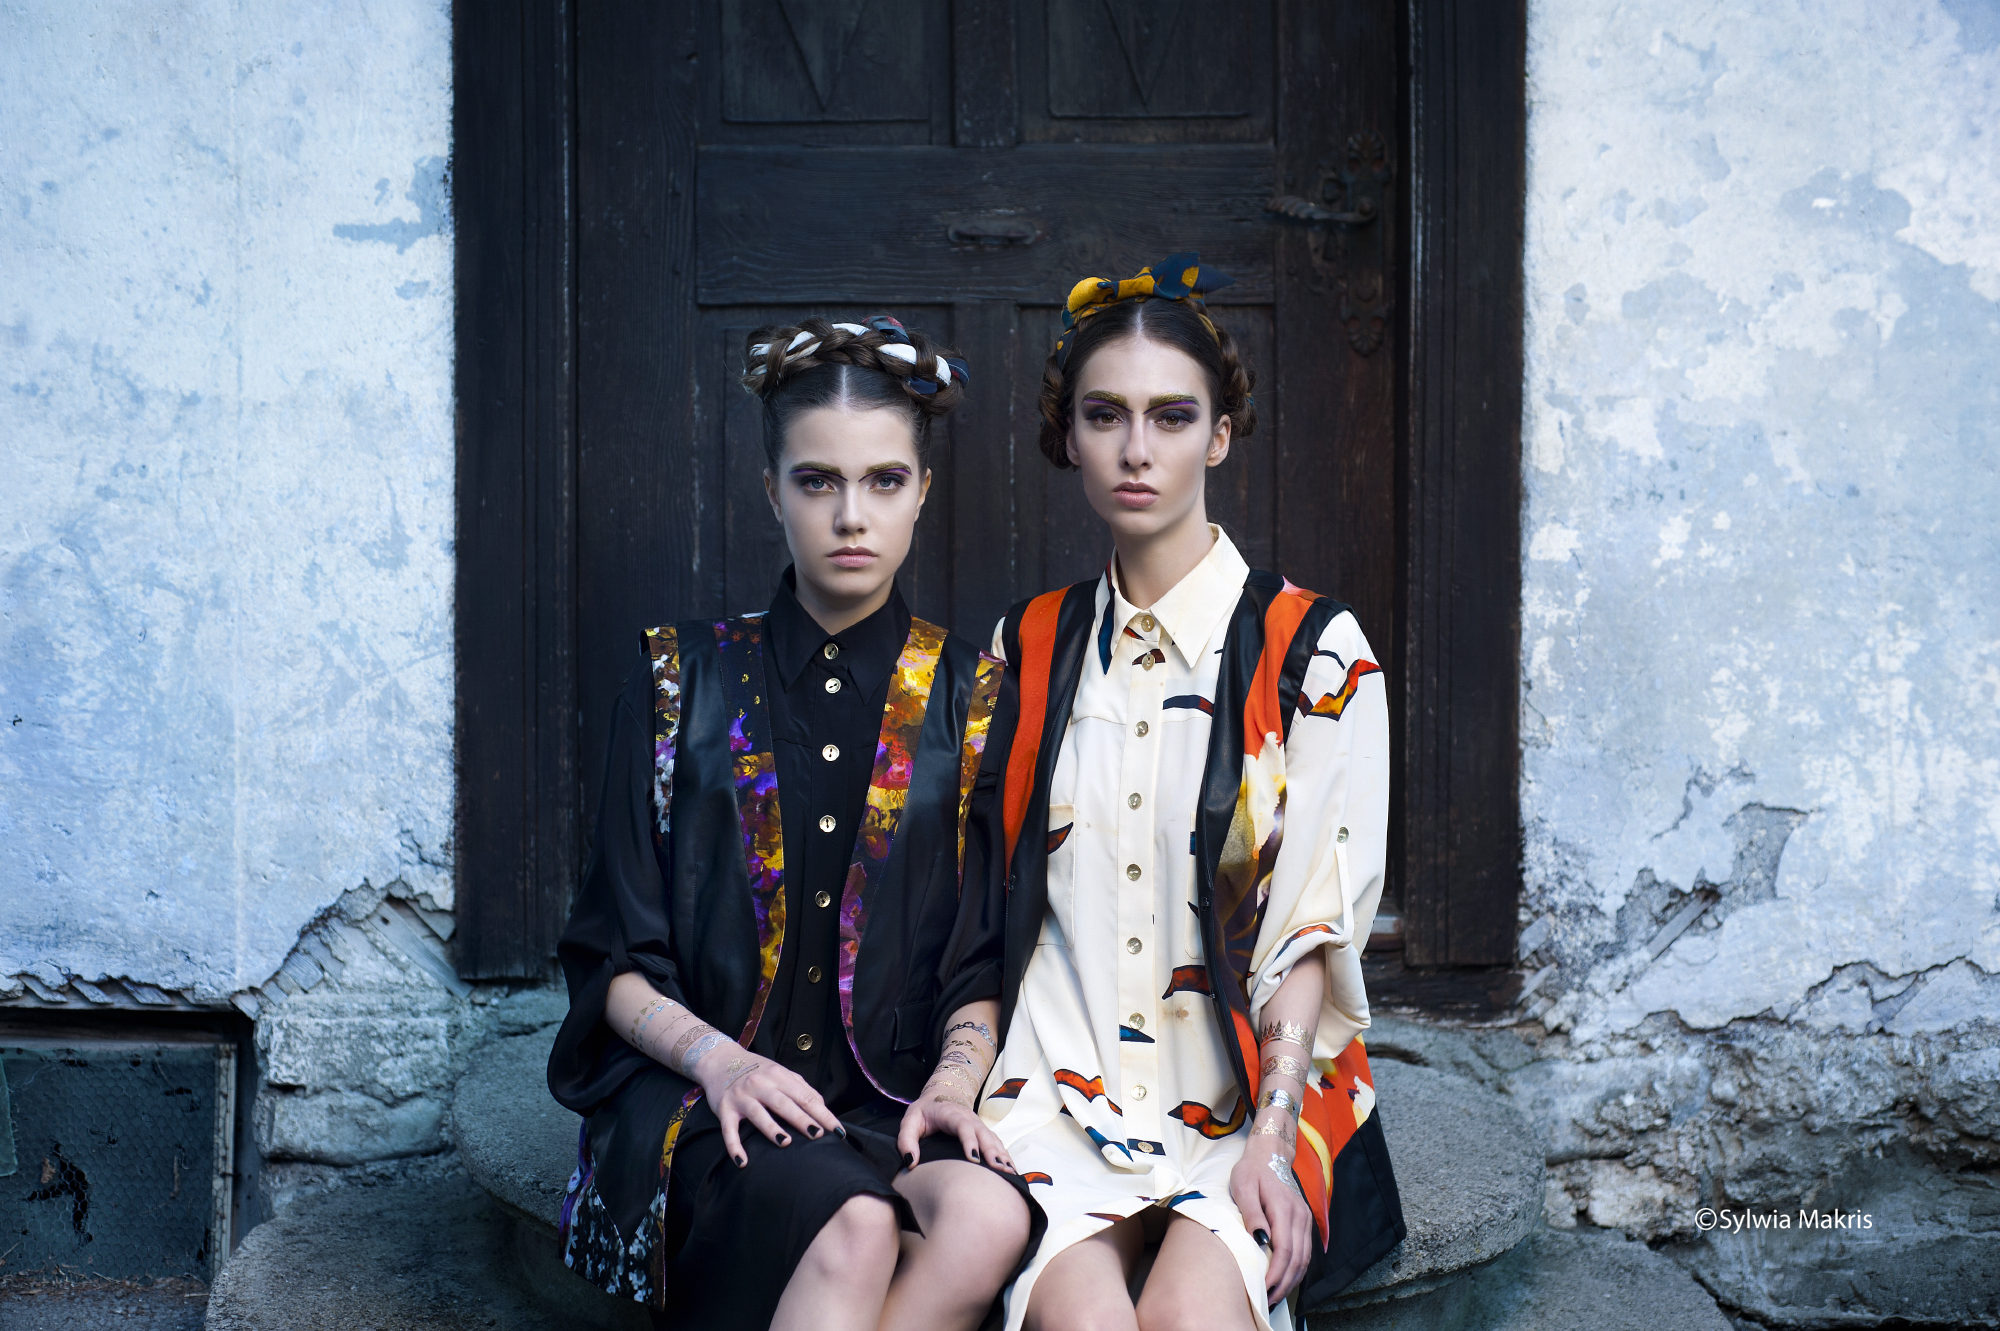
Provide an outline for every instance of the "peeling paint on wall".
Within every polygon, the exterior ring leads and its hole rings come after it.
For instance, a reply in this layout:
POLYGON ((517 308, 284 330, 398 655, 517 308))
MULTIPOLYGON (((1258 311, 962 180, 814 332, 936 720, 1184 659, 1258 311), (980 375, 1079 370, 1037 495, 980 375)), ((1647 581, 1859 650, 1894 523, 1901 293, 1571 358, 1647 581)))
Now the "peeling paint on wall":
POLYGON ((380 5, 100 4, 12 7, 0 14, 0 267, 0 429, 8 461, 0 492, 0 992, 126 978, 110 989, 215 1003, 271 979, 310 922, 357 885, 402 885, 431 907, 451 908, 452 257, 444 174, 450 107, 449 8, 435 0, 380 5))
MULTIPOLYGON (((1991 4, 1821 2, 1689 9, 1655 0, 1613 6, 1542 0, 1531 6, 1523 622, 1524 964, 1535 978, 1527 1012, 1546 1031, 1533 1114, 1551 1142, 1553 1216, 1688 1238, 1695 1199, 1799 1199, 1814 1189, 1971 1188, 1959 1168, 1991 1169, 2000 1123, 1950 1076, 2000 1057, 2000 301, 2000 42, 1991 4), (1881 1162, 1892 1149, 1908 1168, 1945 1168, 1920 1186, 1881 1162)), ((1790 1293, 1760 1283, 1781 1267, 1715 1248, 1703 1279, 1740 1282, 1728 1303, 1763 1315, 1829 1294, 1803 1275, 1790 1293)))

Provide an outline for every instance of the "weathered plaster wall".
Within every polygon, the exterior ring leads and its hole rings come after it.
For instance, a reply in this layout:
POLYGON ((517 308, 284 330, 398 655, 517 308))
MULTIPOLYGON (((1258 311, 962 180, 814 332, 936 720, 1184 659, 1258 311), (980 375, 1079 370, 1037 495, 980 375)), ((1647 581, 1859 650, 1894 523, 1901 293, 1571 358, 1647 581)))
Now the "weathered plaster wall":
MULTIPOLYGON (((2000 1268, 2000 1194, 1992 1187, 2000 1114, 2000 613, 2000 6, 1988 0, 1687 6, 1663 1, 1538 0, 1531 8, 1523 635, 1524 957, 1534 975, 1530 1012, 1549 1032, 1538 1063, 1511 1083, 1542 1122, 1559 1179, 1551 1215, 1692 1240, 1697 1202, 1857 1206, 1926 1187, 1932 1231, 1914 1222, 1873 1240, 1941 1238, 1963 1217, 2000 1268)), ((1698 1259, 1748 1307, 1803 1308, 1837 1297, 1803 1279, 1780 1290, 1762 1259, 1711 1241, 1698 1259)))
POLYGON ((269 979, 312 919, 352 887, 395 883, 451 906, 452 263, 444 184, 450 109, 449 10, 444 1, 67 3, 0 8, 0 383, 0 712, 0 977, 32 976, 45 986, 117 976, 213 1001, 269 979))

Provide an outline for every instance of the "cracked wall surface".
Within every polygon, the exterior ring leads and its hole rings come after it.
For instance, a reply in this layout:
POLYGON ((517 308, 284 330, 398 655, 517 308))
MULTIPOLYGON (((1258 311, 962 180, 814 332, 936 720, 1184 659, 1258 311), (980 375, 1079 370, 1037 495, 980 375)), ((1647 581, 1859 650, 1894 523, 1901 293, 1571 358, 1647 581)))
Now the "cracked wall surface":
MULTIPOLYGON (((1970 1241, 2000 1265, 1994 1078, 2000 1066, 2000 469, 2000 13, 1988 0, 1718 6, 1537 0, 1530 12, 1523 634, 1524 960, 1540 1061, 1510 1082, 1549 1140, 1553 1218, 1695 1243, 1695 1204, 1881 1204, 1885 1214, 1929 1215, 1940 1243, 1970 1241)), ((1698 1268, 1759 1316, 1878 1317, 1900 1296, 1887 1274, 1866 1290, 1811 1271, 1875 1269, 1839 1247, 1782 1253, 1705 1240, 1698 1268)))
POLYGON ((0 428, 7 464, 0 490, 0 990, 119 979, 143 1004, 161 989, 211 1003, 270 980, 310 922, 358 884, 397 885, 432 908, 451 909, 452 255, 445 185, 451 87, 449 6, 434 0, 374 4, 77 2, 0 10, 0 268, 0 428))

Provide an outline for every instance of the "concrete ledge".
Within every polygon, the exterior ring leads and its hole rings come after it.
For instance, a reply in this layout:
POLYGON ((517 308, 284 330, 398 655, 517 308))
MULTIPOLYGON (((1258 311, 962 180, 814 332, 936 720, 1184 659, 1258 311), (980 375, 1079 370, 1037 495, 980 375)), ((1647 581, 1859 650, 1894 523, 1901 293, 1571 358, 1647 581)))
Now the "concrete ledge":
POLYGON ((539 1032, 493 1040, 474 1053, 472 1066, 457 1086, 449 1124, 450 1134, 472 1179, 527 1219, 552 1234, 568 1182, 576 1166, 580 1118, 553 1101, 547 1088, 546 1067, 558 1027, 551 1026, 539 1032))
POLYGON ((591 1326, 643 1331, 650 1325, 641 1307, 609 1298, 559 1266, 547 1235, 524 1224, 469 1178, 456 1176, 376 1187, 351 1185, 299 1201, 251 1233, 212 1286, 206 1324, 210 1331, 513 1331, 580 1331, 591 1326))
POLYGON ((1315 1314, 1308 1319, 1308 1331, 1512 1331, 1728 1331, 1732 1325, 1701 1286, 1673 1260, 1615 1234, 1541 1230, 1494 1262, 1414 1297, 1397 1298, 1334 1314, 1315 1314))
POLYGON ((1496 1094, 1463 1077, 1385 1058, 1372 1063, 1384 1132, 1400 1190, 1408 1230, 1407 1239, 1319 1312, 1411 1296, 1434 1288, 1511 1250, 1541 1225, 1544 1172, 1540 1148, 1528 1123, 1496 1094))
MULTIPOLYGON (((1406 1241, 1328 1307, 1347 1307, 1420 1293, 1506 1253, 1542 1223, 1543 1168, 1538 1146, 1525 1120, 1496 1094, 1464 1077, 1383 1057, 1374 1066, 1384 1129, 1401 1190, 1409 1232, 1406 1241)), ((548 1236, 573 1169, 579 1119, 554 1103, 546 1090, 545 1068, 556 1029, 497 1040, 483 1046, 457 1090, 449 1127, 469 1175, 489 1192, 548 1236)))

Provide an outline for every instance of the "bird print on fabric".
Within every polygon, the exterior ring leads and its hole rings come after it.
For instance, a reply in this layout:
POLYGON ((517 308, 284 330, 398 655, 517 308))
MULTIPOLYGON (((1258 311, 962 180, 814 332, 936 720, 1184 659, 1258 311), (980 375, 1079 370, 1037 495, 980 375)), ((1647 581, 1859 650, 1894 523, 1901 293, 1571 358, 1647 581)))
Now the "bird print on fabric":
POLYGON ((1209 1106, 1195 1101, 1184 1101, 1168 1115, 1179 1120, 1191 1129, 1212 1140, 1228 1136, 1242 1128, 1247 1120, 1247 1101, 1239 1095, 1232 1113, 1227 1119, 1219 1119, 1209 1106))
POLYGON ((1017 1098, 1028 1083, 1028 1078, 1013 1078, 1007 1080, 987 1096, 988 1099, 1010 1099, 1017 1098))
POLYGON ((1053 1077, 1057 1084, 1075 1091, 1087 1101, 1102 1098, 1114 1114, 1122 1115, 1123 1111, 1107 1094, 1102 1075, 1086 1079, 1081 1074, 1069 1069, 1056 1069, 1053 1077))
POLYGON ((1064 844, 1076 824, 1072 822, 1049 831, 1046 850, 1048 854, 1052 855, 1064 844))
POLYGON ((1171 973, 1169 986, 1162 996, 1163 1000, 1178 992, 1191 992, 1207 995, 1212 995, 1209 973, 1206 965, 1176 966, 1171 973))
POLYGON ((1038 1171, 1031 1171, 1021 1176, 1024 1183, 1031 1184, 1053 1185, 1054 1180, 1049 1173, 1038 1171))
MULTIPOLYGON (((1368 675, 1379 673, 1379 667, 1372 661, 1358 659, 1348 667, 1343 687, 1309 705, 1307 695, 1301 693, 1298 704, 1299 711, 1307 715, 1329 717, 1338 721, 1357 692, 1360 680, 1368 675)), ((1333 656, 1331 652, 1322 654, 1333 656)))
POLYGON ((1208 715, 1213 715, 1213 704, 1211 700, 1198 694, 1190 694, 1167 697, 1162 704, 1163 709, 1171 710, 1176 709, 1197 710, 1208 715))

